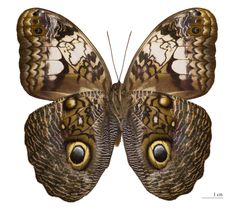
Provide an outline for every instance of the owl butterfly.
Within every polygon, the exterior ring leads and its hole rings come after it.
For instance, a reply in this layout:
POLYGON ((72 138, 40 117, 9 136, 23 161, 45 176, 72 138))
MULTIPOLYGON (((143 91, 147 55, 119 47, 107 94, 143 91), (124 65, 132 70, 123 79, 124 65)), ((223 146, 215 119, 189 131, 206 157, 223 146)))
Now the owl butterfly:
POLYGON ((21 82, 25 90, 32 96, 55 101, 37 110, 30 115, 25 126, 25 141, 27 148, 29 161, 34 166, 37 180, 42 183, 50 195, 59 197, 67 201, 76 201, 89 193, 95 186, 103 172, 108 167, 115 142, 119 142, 122 134, 129 164, 149 192, 163 199, 171 200, 191 191, 196 181, 203 176, 204 163, 209 155, 211 135, 211 120, 204 109, 186 100, 204 95, 211 87, 214 80, 215 58, 215 43, 217 36, 217 27, 215 18, 208 10, 200 8, 188 9, 177 13, 169 17, 162 22, 153 30, 140 47, 132 60, 123 84, 119 82, 113 85, 107 68, 100 54, 81 30, 68 20, 60 15, 44 9, 34 8, 24 11, 19 18, 17 28, 18 38, 20 45, 20 72, 21 82))

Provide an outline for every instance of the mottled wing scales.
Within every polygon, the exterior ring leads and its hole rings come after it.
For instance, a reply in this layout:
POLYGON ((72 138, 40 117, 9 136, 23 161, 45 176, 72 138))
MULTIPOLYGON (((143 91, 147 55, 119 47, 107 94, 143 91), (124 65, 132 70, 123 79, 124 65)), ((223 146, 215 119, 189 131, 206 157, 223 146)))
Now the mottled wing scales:
POLYGON ((91 191, 96 184, 103 172, 108 167, 114 144, 118 135, 118 128, 115 127, 117 124, 114 118, 105 111, 103 101, 103 97, 100 93, 94 92, 89 93, 73 95, 50 104, 37 110, 29 116, 25 126, 25 142, 27 147, 29 160, 35 169, 37 180, 43 184, 49 194, 55 196, 59 197, 67 201, 75 201, 80 199, 91 191), (89 150, 89 156, 84 166, 74 165, 69 161, 68 150, 68 144, 73 145, 73 143, 81 145, 86 145, 86 149, 89 150))
POLYGON ((177 97, 159 93, 152 93, 142 92, 133 96, 136 105, 129 111, 129 115, 124 122, 124 134, 123 132, 125 147, 129 163, 148 191, 161 198, 169 200, 174 199, 180 195, 187 193, 191 191, 196 181, 203 175, 204 163, 208 156, 210 151, 211 129, 211 122, 209 117, 204 109, 194 104, 177 97), (153 158, 152 154, 155 148, 151 146, 156 144, 164 145, 168 155, 164 161, 160 159, 164 157, 164 153, 158 157, 161 161, 156 162, 153 158))
POLYGON ((217 38, 217 26, 215 18, 207 9, 194 8, 192 9, 184 10, 169 17, 156 27, 150 34, 141 46, 134 57, 130 66, 124 83, 129 91, 136 90, 147 90, 167 93, 173 95, 180 96, 186 99, 193 98, 203 95, 210 89, 214 81, 215 57, 215 42, 217 38))
POLYGON ((20 45, 20 60, 21 82, 24 88, 30 95, 45 99, 53 100, 63 96, 78 92, 83 92, 87 90, 101 90, 106 93, 109 89, 111 85, 111 79, 106 66, 103 60, 98 52, 86 36, 75 25, 65 18, 57 14, 44 9, 35 8, 24 11, 18 21, 17 30, 18 38, 20 45))
POLYGON ((53 100, 63 96, 68 96, 37 110, 29 116, 25 126, 25 142, 27 147, 29 160, 33 165, 35 169, 37 180, 42 183, 50 195, 56 196, 68 201, 75 201, 80 199, 91 191, 98 181, 104 170, 108 167, 114 144, 120 136, 119 122, 110 108, 115 107, 122 127, 125 147, 129 163, 148 191, 161 198, 169 200, 174 199, 180 195, 191 191, 195 183, 203 175, 204 163, 209 154, 211 135, 211 122, 205 110, 198 106, 178 97, 181 96, 186 99, 193 98, 203 95, 210 89, 214 80, 215 56, 215 43, 217 36, 217 27, 215 18, 208 10, 197 8, 185 10, 173 15, 165 20, 153 30, 138 50, 130 66, 123 85, 117 90, 118 94, 110 96, 111 79, 106 66, 100 55, 85 35, 72 22, 57 14, 44 9, 34 8, 25 11, 19 18, 17 28, 18 38, 20 45, 20 60, 21 82, 26 91, 33 96, 45 99, 53 100), (114 100, 116 96, 118 103, 111 104, 114 100))

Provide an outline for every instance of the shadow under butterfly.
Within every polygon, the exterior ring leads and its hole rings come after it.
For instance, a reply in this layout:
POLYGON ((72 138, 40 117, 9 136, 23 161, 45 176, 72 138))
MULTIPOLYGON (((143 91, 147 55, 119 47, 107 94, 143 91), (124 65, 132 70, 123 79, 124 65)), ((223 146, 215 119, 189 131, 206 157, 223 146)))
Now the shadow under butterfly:
POLYGON ((25 141, 27 148, 29 161, 34 167, 37 179, 45 188, 50 195, 57 196, 67 201, 75 201, 80 199, 91 191, 98 181, 104 170, 108 167, 115 142, 119 142, 122 134, 127 157, 130 165, 148 191, 162 199, 171 200, 191 191, 196 181, 203 176, 204 163, 209 155, 211 136, 211 122, 209 116, 203 108, 186 100, 206 94, 213 84, 215 64, 215 44, 217 37, 217 26, 215 18, 212 13, 205 9, 199 8, 192 8, 177 13, 169 17, 159 24, 149 35, 137 51, 131 63, 123 83, 112 84, 109 72, 100 54, 81 30, 68 20, 60 15, 44 9, 32 8, 23 12, 18 21, 17 30, 18 39, 20 44, 20 76, 23 87, 31 96, 55 101, 37 110, 30 115, 25 125, 25 141))

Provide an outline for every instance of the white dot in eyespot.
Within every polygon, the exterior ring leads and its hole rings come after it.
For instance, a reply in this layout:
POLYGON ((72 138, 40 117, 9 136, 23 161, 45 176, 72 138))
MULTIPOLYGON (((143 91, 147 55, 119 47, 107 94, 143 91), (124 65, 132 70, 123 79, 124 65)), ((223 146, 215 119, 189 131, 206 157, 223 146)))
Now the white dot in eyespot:
POLYGON ((81 125, 83 124, 83 120, 82 117, 79 116, 78 119, 78 124, 81 125))
POLYGON ((158 117, 156 115, 153 117, 153 121, 154 123, 158 123, 158 117))

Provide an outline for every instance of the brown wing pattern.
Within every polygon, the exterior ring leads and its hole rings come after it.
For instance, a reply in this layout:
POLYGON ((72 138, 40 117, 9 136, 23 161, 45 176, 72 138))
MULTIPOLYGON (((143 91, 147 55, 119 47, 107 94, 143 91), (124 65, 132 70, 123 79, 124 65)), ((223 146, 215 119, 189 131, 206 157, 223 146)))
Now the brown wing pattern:
POLYGON ((75 201, 80 199, 91 191, 98 181, 104 170, 108 167, 114 144, 118 134, 117 122, 114 117, 108 113, 103 103, 103 98, 101 94, 96 93, 90 94, 87 93, 82 95, 80 94, 73 95, 59 100, 37 110, 29 116, 25 126, 25 142, 27 147, 29 160, 35 169, 37 180, 43 184, 49 194, 55 196, 59 197, 67 201, 75 201))
POLYGON ((191 191, 196 181, 203 175, 204 163, 208 156, 210 151, 211 129, 211 122, 209 117, 204 109, 194 104, 177 97, 159 93, 151 93, 143 92, 139 95, 135 95, 135 105, 129 110, 129 114, 124 123, 125 130, 123 134, 125 147, 129 163, 147 190, 157 196, 164 199, 171 200, 176 198, 181 195, 191 191))
POLYGON ((167 93, 173 95, 180 96, 186 99, 193 98, 203 95, 210 89, 214 81, 215 57, 215 42, 217 38, 217 26, 215 18, 212 13, 205 9, 197 8, 191 8, 193 9, 184 10, 169 17, 156 27, 150 34, 141 46, 134 57, 127 73, 124 84, 126 84, 128 91, 137 90, 143 90, 141 89, 167 93))
POLYGON ((111 85, 111 79, 105 63, 98 52, 86 36, 71 22, 62 16, 44 9, 34 8, 23 12, 18 21, 17 30, 18 38, 20 45, 20 60, 21 82, 24 88, 30 95, 45 99, 53 100, 73 93, 86 91, 89 90, 101 90, 106 93, 109 89, 111 85))
POLYGON ((195 183, 203 175, 204 163, 210 153, 211 127, 210 119, 204 109, 181 98, 194 98, 205 94, 213 84, 215 64, 215 44, 217 36, 217 27, 215 18, 208 10, 199 8, 188 9, 175 14, 166 19, 153 30, 138 50, 130 66, 123 85, 119 82, 111 88, 111 79, 106 66, 100 55, 85 35, 75 25, 65 18, 57 14, 44 9, 34 8, 25 11, 19 18, 17 28, 18 38, 20 45, 20 60, 21 82, 26 91, 33 96, 56 101, 33 112, 29 117, 25 126, 25 142, 27 147, 29 160, 33 165, 35 169, 37 180, 42 183, 50 195, 57 196, 67 201, 74 201, 78 200, 90 192, 96 184, 109 163, 115 141, 119 139, 122 131, 129 163, 148 191, 161 198, 171 200, 183 194, 191 191, 195 183))

